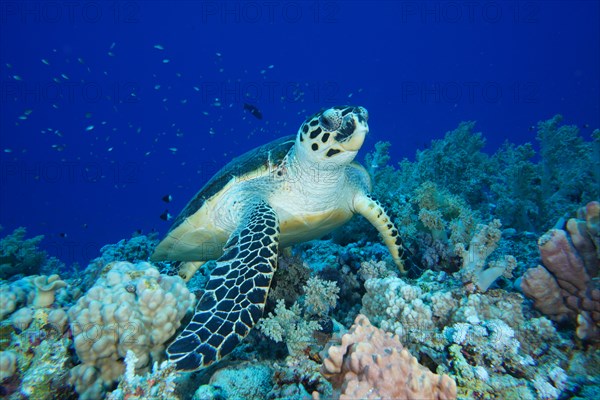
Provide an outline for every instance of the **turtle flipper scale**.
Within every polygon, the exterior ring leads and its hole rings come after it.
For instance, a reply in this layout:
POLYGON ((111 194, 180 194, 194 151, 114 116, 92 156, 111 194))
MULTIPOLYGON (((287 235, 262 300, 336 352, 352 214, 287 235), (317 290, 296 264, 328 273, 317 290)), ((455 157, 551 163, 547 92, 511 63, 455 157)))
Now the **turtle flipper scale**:
POLYGON ((187 370, 195 370, 208 366, 231 352, 261 318, 273 275, 276 269, 279 237, 279 221, 273 209, 265 201, 259 201, 249 206, 236 231, 230 237, 224 248, 224 254, 219 258, 207 284, 205 290, 196 307, 195 314, 187 326, 167 349, 168 358, 175 363, 178 369, 187 370))

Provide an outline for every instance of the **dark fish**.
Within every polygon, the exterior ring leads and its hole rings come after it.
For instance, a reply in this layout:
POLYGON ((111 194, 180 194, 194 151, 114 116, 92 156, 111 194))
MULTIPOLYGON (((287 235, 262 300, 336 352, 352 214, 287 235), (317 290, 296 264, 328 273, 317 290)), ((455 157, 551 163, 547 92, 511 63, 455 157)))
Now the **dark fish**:
POLYGON ((138 229, 134 232, 138 235, 141 235, 142 233, 142 229, 138 229))
POLYGON ((169 193, 168 195, 166 195, 162 197, 162 201, 165 201, 163 202, 168 203, 172 201, 172 197, 169 193))
POLYGON ((584 123, 582 127, 585 129, 589 128, 590 126, 590 125, 586 123, 585 125, 584 123))
POLYGON ((256 106, 246 103, 244 103, 244 110, 245 110, 249 111, 252 115, 258 119, 262 119, 263 117, 262 113, 261 112, 256 106))
POLYGON ((67 237, 67 233, 62 232, 60 234, 59 232, 59 236, 62 238, 66 238, 67 237))
POLYGON ((535 126, 533 125, 532 124, 529 128, 530 131, 534 131, 535 130, 535 126))
POLYGON ((164 221, 168 221, 172 219, 172 215, 170 214, 168 210, 165 210, 160 216, 160 218, 164 221))
POLYGON ((81 226, 85 229, 89 228, 88 227, 88 224, 86 223, 85 223, 81 226))

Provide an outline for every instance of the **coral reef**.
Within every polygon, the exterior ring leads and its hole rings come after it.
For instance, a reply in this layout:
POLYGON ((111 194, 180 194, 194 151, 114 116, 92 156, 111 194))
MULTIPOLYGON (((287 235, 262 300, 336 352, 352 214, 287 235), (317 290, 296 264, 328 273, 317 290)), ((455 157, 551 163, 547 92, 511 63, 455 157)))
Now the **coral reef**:
POLYGON ((71 357, 69 352, 72 342, 66 334, 66 315, 62 309, 23 307, 12 314, 11 318, 0 323, 0 334, 2 338, 0 352, 0 394, 9 399, 32 399, 49 400, 57 398, 71 398, 74 394, 68 383, 69 369, 72 365, 71 357))
POLYGON ((489 225, 478 225, 479 230, 475 234, 471 240, 467 251, 462 243, 457 244, 455 251, 463 259, 463 264, 459 274, 464 283, 474 283, 480 291, 484 292, 493 284, 495 280, 501 276, 509 278, 512 277, 512 272, 516 265, 516 260, 513 256, 505 255, 503 259, 490 262, 486 265, 486 260, 497 247, 501 237, 501 232, 499 229, 501 225, 500 220, 493 220, 489 225))
POLYGON ((308 321, 303 318, 301 309, 299 304, 295 303, 290 309, 287 309, 283 300, 279 300, 275 309, 275 313, 269 313, 268 317, 263 318, 259 321, 258 328, 268 337, 276 342, 281 342, 285 340, 289 354, 293 356, 297 356, 303 353, 304 349, 308 347, 310 343, 314 342, 312 335, 314 331, 322 328, 317 321, 308 321))
POLYGON ((232 367, 228 367, 217 370, 211 377, 208 385, 200 386, 194 395, 193 400, 210 400, 219 398, 228 399, 236 399, 261 400, 266 398, 273 384, 272 380, 273 372, 271 367, 265 363, 245 363, 232 367))
POLYGON ((26 277, 10 283, 11 284, 0 283, 0 322, 8 315, 15 311, 19 306, 27 304, 32 304, 35 294, 34 288, 32 282, 32 277, 26 277))
MULTIPOLYGON (((456 232, 463 231, 468 236, 477 224, 495 218, 500 219, 505 227, 541 233, 548 229, 551 222, 557 215, 563 215, 578 206, 598 198, 600 192, 600 129, 593 132, 591 142, 585 141, 576 126, 561 125, 562 116, 557 115, 548 120, 539 122, 537 138, 540 146, 538 155, 531 144, 516 146, 507 143, 490 157, 482 151, 485 141, 480 133, 474 133, 474 122, 465 122, 439 140, 434 140, 428 148, 418 152, 414 163, 406 159, 399 163, 397 169, 389 165, 389 143, 378 143, 375 150, 364 158, 374 181, 373 193, 391 212, 404 238, 409 239, 433 226, 433 236, 445 235, 438 228, 455 226, 456 232), (440 193, 423 197, 424 190, 431 192, 433 188, 440 193), (434 199, 428 205, 421 200, 434 199), (456 217, 459 208, 461 217, 456 217), (534 161, 537 154, 539 161, 534 161)), ((467 242, 471 238, 463 236, 452 243, 467 242)))
POLYGON ((104 245, 101 249, 101 258, 107 263, 114 261, 127 261, 133 263, 143 261, 147 261, 158 243, 158 234, 156 233, 145 235, 134 233, 131 238, 122 240, 115 244, 104 245))
POLYGON ((577 323, 576 333, 579 338, 592 341, 600 341, 600 286, 597 279, 600 268, 600 202, 591 202, 577 213, 580 218, 570 218, 562 229, 552 229, 539 238, 538 243, 543 266, 541 265, 526 272, 522 278, 520 286, 525 294, 533 300, 536 308, 556 321, 569 321, 577 323))
POLYGON ((80 282, 76 286, 81 288, 81 292, 86 292, 96 281, 102 273, 105 266, 111 262, 120 261, 127 261, 133 263, 141 261, 147 261, 158 242, 156 233, 148 235, 149 236, 134 233, 130 239, 124 239, 115 244, 104 245, 101 249, 101 255, 91 261, 85 269, 77 278, 80 282))
POLYGON ((494 175, 489 189, 494 196, 494 214, 500 217, 504 225, 509 226, 520 231, 524 230, 531 231, 536 230, 540 215, 540 200, 541 192, 537 184, 539 180, 536 166, 531 160, 535 155, 535 150, 530 143, 518 146, 505 142, 498 152, 494 154, 491 161, 493 170, 503 172, 494 175))
POLYGON ((305 294, 302 300, 295 302, 291 308, 287 309, 283 299, 278 300, 274 312, 259 321, 258 327, 266 336, 277 342, 285 341, 290 355, 295 356, 301 355, 309 345, 315 342, 313 338, 313 332, 322 329, 321 324, 314 319, 327 320, 327 314, 334 309, 337 303, 339 289, 334 282, 322 280, 317 277, 310 277, 303 289, 305 294))
POLYGON ((29 239, 25 239, 26 233, 26 228, 20 227, 14 230, 12 234, 0 239, 0 279, 7 279, 12 276, 17 274, 32 275, 38 273, 43 265, 48 260, 48 256, 46 252, 37 248, 45 236, 41 235, 29 239))
POLYGON ((594 143, 585 141, 579 133, 579 129, 574 125, 560 125, 563 119, 562 115, 556 115, 552 118, 538 123, 537 139, 540 143, 540 157, 539 170, 541 195, 540 200, 540 218, 543 229, 548 229, 550 222, 558 216, 563 215, 590 201, 600 198, 600 157, 598 157, 600 138, 600 133, 597 129, 594 133, 596 148, 594 148, 594 143))
MULTIPOLYGON (((537 392, 533 384, 540 371, 549 371, 558 366, 568 372, 570 359, 578 354, 569 341, 563 339, 549 320, 545 318, 527 318, 527 303, 520 294, 500 289, 489 290, 484 293, 466 293, 461 281, 442 272, 428 271, 415 282, 395 277, 368 280, 365 284, 367 291, 363 299, 362 313, 383 330, 398 335, 407 350, 431 369, 450 374, 457 380, 459 398, 521 397, 534 399, 537 392)), ((581 385, 589 385, 593 378, 582 378, 581 385)), ((567 390, 564 385, 553 386, 560 392, 567 390)), ((573 385, 573 378, 569 375, 569 386, 573 385)), ((551 379, 544 375, 543 379, 550 383, 551 379)))
POLYGON ((292 305, 303 293, 302 289, 310 275, 310 269, 300 256, 296 255, 281 254, 278 260, 278 267, 275 273, 272 285, 268 295, 268 306, 275 303, 280 299, 284 300, 286 305, 292 305))
POLYGON ((337 303, 339 290, 335 282, 322 280, 317 277, 311 277, 307 282, 304 289, 305 295, 304 303, 305 311, 308 316, 314 316, 325 317, 330 310, 334 309, 337 303))
POLYGON ((66 287, 67 283, 60 279, 59 275, 55 274, 49 276, 38 276, 33 279, 33 284, 35 287, 35 296, 33 302, 33 307, 40 308, 47 307, 53 304, 55 299, 55 292, 59 289, 66 287))
POLYGON ((179 400, 175 393, 175 380, 176 376, 174 367, 164 361, 159 365, 157 361, 153 365, 152 371, 142 375, 137 375, 136 370, 137 358, 132 350, 128 350, 124 359, 125 365, 125 372, 119 383, 118 387, 107 395, 107 400, 141 400, 145 399, 166 400, 179 400))
POLYGON ((104 273, 93 286, 68 312, 76 352, 82 362, 71 371, 71 379, 82 398, 97 398, 123 374, 125 366, 121 360, 130 349, 137 359, 136 369, 144 373, 153 361, 159 361, 162 357, 165 343, 175 332, 185 314, 194 304, 194 296, 188 290, 180 277, 161 275, 151 264, 143 262, 136 264, 125 262, 116 262, 105 266, 104 273))
POLYGON ((328 356, 324 359, 322 372, 327 379, 331 381, 334 388, 341 391, 339 399, 352 399, 359 398, 372 399, 385 398, 428 399, 456 399, 456 383, 447 375, 436 375, 423 366, 419 365, 416 359, 403 347, 398 338, 371 325, 368 319, 363 315, 359 315, 348 333, 342 336, 340 345, 329 347, 328 356))
POLYGON ((84 271, 60 272, 61 264, 40 249, 42 236, 27 239, 22 227, 0 241, 0 397, 11 400, 34 399, 236 399, 385 398, 538 399, 595 398, 600 388, 600 286, 600 203, 592 201, 600 196, 600 131, 596 130, 587 142, 575 127, 561 125, 560 115, 538 124, 539 153, 532 144, 516 146, 506 142, 493 156, 482 152, 485 141, 472 122, 463 123, 416 155, 415 161, 404 160, 392 167, 388 142, 377 143, 375 151, 367 156, 367 168, 374 180, 373 195, 388 207, 407 245, 427 269, 421 276, 401 276, 373 228, 359 218, 327 237, 282 250, 262 321, 224 361, 194 374, 177 372, 164 358, 164 349, 202 289, 214 262, 207 262, 187 285, 174 272, 175 263, 145 263, 157 242, 155 235, 137 235, 106 246, 84 271), (510 281, 510 273, 523 274, 517 282, 510 281), (558 217, 560 221, 536 242, 558 217), (571 217, 567 213, 588 202, 571 217))

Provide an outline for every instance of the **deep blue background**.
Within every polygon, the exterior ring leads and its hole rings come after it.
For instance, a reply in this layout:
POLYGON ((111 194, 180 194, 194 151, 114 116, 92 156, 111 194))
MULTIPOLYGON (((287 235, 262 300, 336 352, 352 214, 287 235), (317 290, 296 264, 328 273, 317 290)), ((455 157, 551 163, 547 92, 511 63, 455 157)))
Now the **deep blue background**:
POLYGON ((475 120, 488 141, 486 150, 492 152, 506 139, 516 143, 536 142, 531 126, 560 112, 568 123, 591 125, 583 133, 600 126, 599 82, 600 14, 597 1, 472 1, 466 2, 400 1, 272 1, 248 2, 189 1, 185 2, 36 2, 2 1, 0 12, 1 101, 0 128, 0 222, 3 236, 18 226, 26 226, 31 234, 46 234, 45 248, 67 262, 88 262, 102 245, 128 237, 135 229, 167 231, 169 224, 158 217, 167 208, 175 215, 214 172, 234 156, 281 135, 294 134, 305 116, 329 105, 351 103, 369 108, 371 131, 363 155, 379 140, 391 140, 394 159, 413 158, 416 150, 456 127, 461 120, 475 120), (265 116, 261 121, 242 110, 244 101, 257 105, 265 116), (161 197, 169 192, 175 198, 171 204, 162 203, 161 197))

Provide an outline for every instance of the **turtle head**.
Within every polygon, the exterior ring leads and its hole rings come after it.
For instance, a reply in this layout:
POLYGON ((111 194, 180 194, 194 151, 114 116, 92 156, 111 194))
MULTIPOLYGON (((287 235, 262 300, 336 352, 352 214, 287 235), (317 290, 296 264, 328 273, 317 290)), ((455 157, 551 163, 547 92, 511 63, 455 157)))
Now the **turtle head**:
POLYGON ((368 130, 368 112, 364 107, 344 106, 336 106, 320 112, 308 118, 300 127, 296 141, 296 146, 307 159, 316 162, 329 162, 339 164, 347 164, 353 160, 363 143, 368 130))

